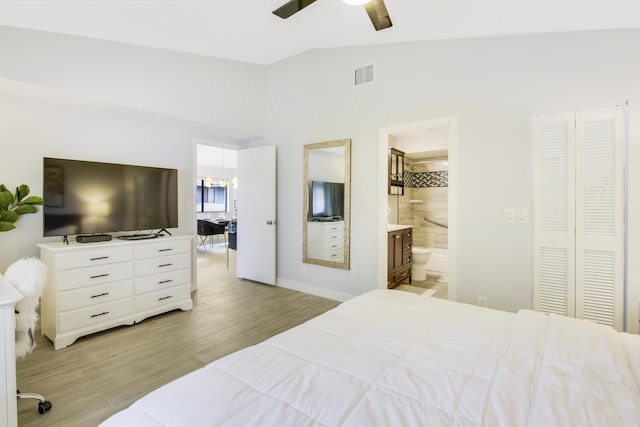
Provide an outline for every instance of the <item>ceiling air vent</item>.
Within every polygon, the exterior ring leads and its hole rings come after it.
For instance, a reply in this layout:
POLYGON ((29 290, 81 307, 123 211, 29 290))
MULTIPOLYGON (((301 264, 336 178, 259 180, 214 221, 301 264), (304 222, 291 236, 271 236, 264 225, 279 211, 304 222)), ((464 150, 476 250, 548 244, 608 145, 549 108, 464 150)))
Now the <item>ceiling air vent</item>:
POLYGON ((368 65, 363 67, 355 69, 354 72, 354 85, 356 86, 367 83, 373 81, 373 65, 368 65))

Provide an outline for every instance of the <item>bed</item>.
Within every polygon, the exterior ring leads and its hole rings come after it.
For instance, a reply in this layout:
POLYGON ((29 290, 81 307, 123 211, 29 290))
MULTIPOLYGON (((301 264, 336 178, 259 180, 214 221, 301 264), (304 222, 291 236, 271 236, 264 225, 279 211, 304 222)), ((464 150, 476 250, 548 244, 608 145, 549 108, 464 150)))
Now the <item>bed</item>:
POLYGON ((640 336, 619 333, 607 327, 576 319, 524 310, 510 313, 392 290, 375 290, 355 298, 322 315, 259 344, 229 355, 154 391, 105 421, 103 427, 130 426, 504 426, 627 426, 640 424, 640 336))

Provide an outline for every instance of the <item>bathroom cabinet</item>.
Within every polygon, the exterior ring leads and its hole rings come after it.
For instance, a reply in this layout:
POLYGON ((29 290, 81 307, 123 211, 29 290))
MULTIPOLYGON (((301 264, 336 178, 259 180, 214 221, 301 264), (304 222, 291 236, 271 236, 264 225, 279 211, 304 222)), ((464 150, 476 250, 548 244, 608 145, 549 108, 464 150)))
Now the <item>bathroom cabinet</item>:
POLYGON ((407 228, 388 232, 388 280, 387 284, 388 288, 393 288, 408 279, 411 284, 412 228, 407 228))
POLYGON ((389 175, 388 180, 388 194, 395 195, 404 195, 404 157, 405 153, 399 150, 393 148, 389 148, 388 161, 388 171, 389 175))

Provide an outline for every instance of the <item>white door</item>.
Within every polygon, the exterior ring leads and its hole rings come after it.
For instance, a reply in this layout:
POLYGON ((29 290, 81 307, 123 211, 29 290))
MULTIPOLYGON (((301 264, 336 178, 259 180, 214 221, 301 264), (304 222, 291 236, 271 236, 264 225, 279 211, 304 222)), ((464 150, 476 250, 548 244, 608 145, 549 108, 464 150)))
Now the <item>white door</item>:
POLYGON ((560 115, 536 117, 533 122, 534 194, 534 281, 533 308, 540 311, 567 315, 589 320, 622 330, 624 318, 624 210, 625 200, 624 177, 624 110, 622 106, 560 115))
POLYGON ((575 316, 575 163, 574 159, 575 145, 575 113, 536 117, 533 121, 534 239, 534 281, 533 310, 570 316, 575 316))
POLYGON ((237 193, 238 199, 237 264, 237 277, 272 285, 276 283, 276 145, 266 146, 242 150, 238 151, 238 184, 237 193))
POLYGON ((621 106, 617 107, 577 112, 576 117, 576 140, 583 142, 576 146, 576 317, 612 326, 619 331, 623 329, 624 271, 624 132, 624 112, 621 106))

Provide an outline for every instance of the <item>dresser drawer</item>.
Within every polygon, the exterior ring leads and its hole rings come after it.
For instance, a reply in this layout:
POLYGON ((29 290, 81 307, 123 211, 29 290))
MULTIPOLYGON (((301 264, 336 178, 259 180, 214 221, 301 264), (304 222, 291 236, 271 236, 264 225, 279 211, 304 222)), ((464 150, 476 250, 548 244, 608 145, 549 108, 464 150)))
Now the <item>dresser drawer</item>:
POLYGON ((191 249, 191 240, 184 239, 177 241, 169 240, 146 245, 135 248, 135 255, 136 259, 148 258, 179 253, 189 253, 191 249))
POLYGON ((341 240, 336 240, 324 242, 324 250, 327 251, 334 251, 343 249, 344 245, 344 240, 340 239, 341 240))
POLYGON ((337 222, 326 224, 324 224, 324 231, 327 233, 337 232, 336 231, 342 232, 344 228, 344 222, 340 221, 341 222, 337 222))
POLYGON ((136 312, 140 312, 176 302, 182 301, 190 299, 190 284, 186 284, 180 286, 172 287, 140 295, 135 296, 135 308, 136 312))
POLYGON ((398 283, 410 278, 411 274, 411 272, 410 268, 409 268, 401 270, 402 271, 395 272, 393 281, 397 283, 398 283))
POLYGON ((335 232, 329 232, 324 234, 324 238, 325 242, 338 241, 343 241, 343 232, 341 231, 337 231, 335 232))
POLYGON ((133 262, 121 262, 121 263, 105 265, 97 265, 95 266, 62 271, 57 273, 56 281, 58 285, 58 291, 67 290, 82 287, 129 279, 133 277, 133 262))
POLYGON ((342 261, 344 257, 344 250, 345 249, 342 248, 334 250, 330 251, 327 251, 323 259, 329 261, 333 261, 342 262, 342 261))
POLYGON ((190 254, 185 253, 183 254, 179 254, 153 258, 138 260, 135 263, 135 269, 136 277, 163 273, 168 271, 172 271, 187 268, 190 266, 190 254))
POLYGON ((133 298, 126 298, 96 305, 80 309, 69 311, 59 313, 59 331, 64 332, 99 324, 133 314, 133 298))
POLYGON ((60 292, 58 296, 58 311, 66 311, 95 305, 115 300, 132 296, 134 287, 132 278, 129 280, 84 287, 76 289, 60 292))
POLYGON ((135 281, 135 293, 140 294, 165 288, 189 283, 190 279, 190 269, 181 269, 183 270, 170 271, 162 273, 156 275, 146 276, 142 278, 137 278, 135 281))
POLYGON ((59 254, 56 258, 56 268, 58 271, 63 270, 85 267, 115 263, 132 260, 133 250, 129 247, 100 247, 102 248, 89 249, 59 254))

